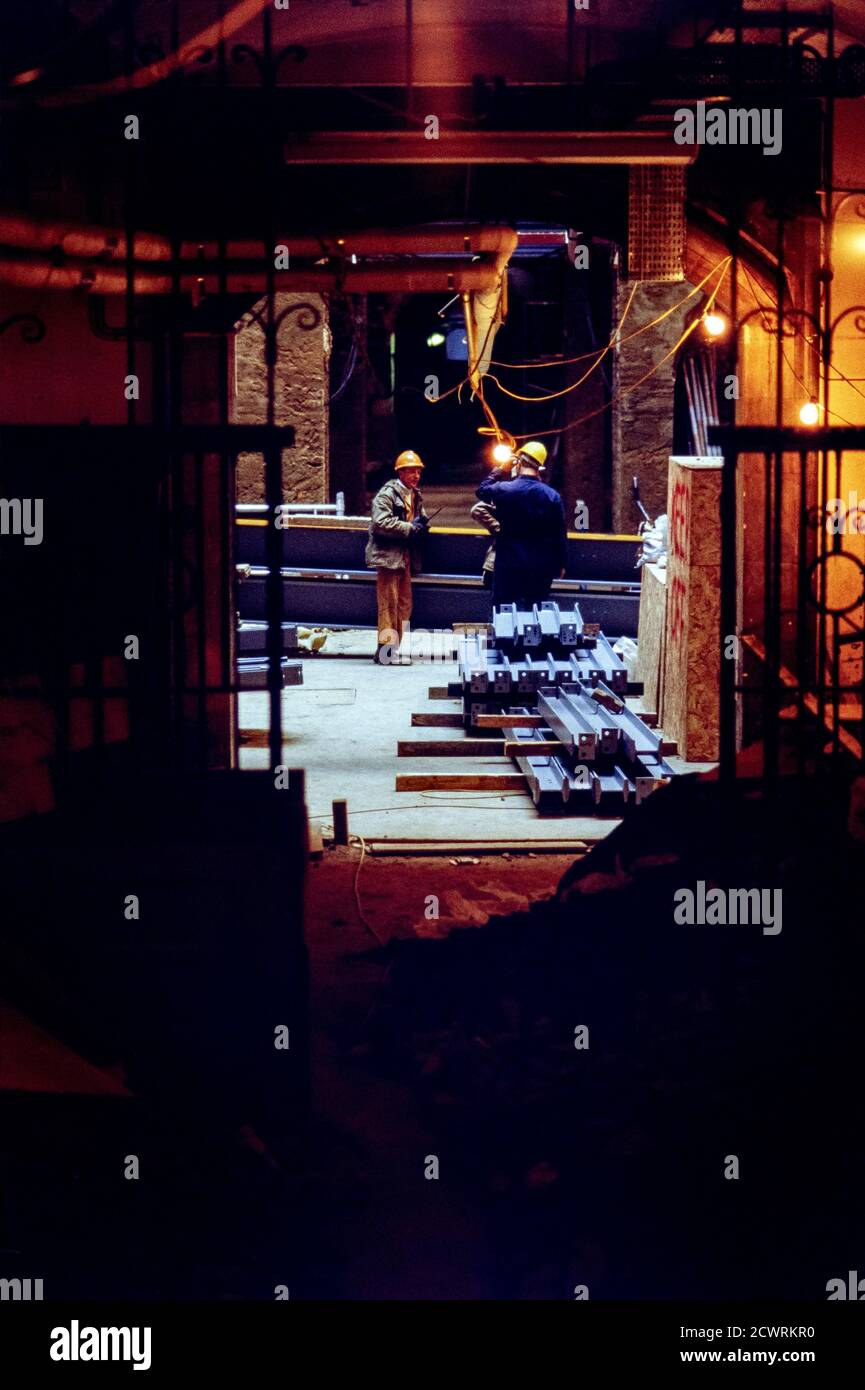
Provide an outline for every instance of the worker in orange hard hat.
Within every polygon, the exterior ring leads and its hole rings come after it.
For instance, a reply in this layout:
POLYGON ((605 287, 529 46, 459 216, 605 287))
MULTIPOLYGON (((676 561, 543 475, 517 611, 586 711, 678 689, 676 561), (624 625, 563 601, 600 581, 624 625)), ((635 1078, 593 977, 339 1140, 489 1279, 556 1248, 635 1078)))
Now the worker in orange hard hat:
POLYGON ((398 648, 412 612, 411 574, 420 571, 420 542, 430 524, 418 485, 424 465, 418 454, 410 449, 399 453, 395 463, 396 477, 387 481, 373 499, 368 541, 365 554, 366 565, 377 570, 378 633, 375 660, 380 664, 399 664, 408 662, 406 657, 401 658, 398 648))

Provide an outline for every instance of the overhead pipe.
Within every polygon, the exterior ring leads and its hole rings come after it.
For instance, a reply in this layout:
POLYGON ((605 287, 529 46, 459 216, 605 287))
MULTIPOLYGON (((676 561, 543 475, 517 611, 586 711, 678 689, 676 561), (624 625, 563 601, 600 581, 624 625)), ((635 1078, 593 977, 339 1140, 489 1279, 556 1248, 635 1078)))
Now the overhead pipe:
POLYGON ((270 4, 270 0, 240 0, 233 8, 199 32, 182 43, 176 51, 131 73, 100 82, 48 92, 33 91, 31 84, 46 75, 41 69, 20 72, 11 78, 8 85, 14 90, 21 89, 28 104, 37 104, 44 108, 61 108, 105 99, 141 90, 164 81, 199 59, 203 52, 221 43, 255 19, 270 4))
MULTIPOLYGON (((519 234, 509 227, 463 224, 449 227, 423 225, 414 228, 374 229, 336 234, 289 236, 277 238, 275 244, 285 244, 296 258, 388 254, 493 254, 506 260, 518 246, 519 234)), ((129 249, 124 229, 35 220, 19 214, 0 213, 0 244, 42 251, 62 250, 67 256, 126 261, 129 249)), ((132 240, 133 259, 147 261, 172 261, 176 249, 169 238, 147 231, 136 231, 132 240)), ((220 247, 216 240, 186 240, 179 245, 180 259, 205 263, 219 260, 220 247)), ((225 259, 255 259, 264 256, 262 239, 226 241, 224 248, 225 259)), ((534 246, 537 234, 526 233, 534 246)))
MULTIPOLYGON (((202 295, 255 293, 262 296, 270 286, 271 276, 265 271, 196 274, 192 269, 184 269, 178 276, 141 271, 133 274, 131 287, 124 268, 72 259, 59 265, 49 258, 0 259, 0 282, 38 290, 81 290, 99 295, 126 294, 131 289, 137 295, 154 294, 169 295, 176 290, 202 295)), ((368 293, 387 292, 430 293, 488 291, 499 285, 501 273, 494 262, 458 265, 439 261, 422 265, 352 266, 336 269, 317 267, 273 272, 272 283, 277 291, 294 291, 368 293)))

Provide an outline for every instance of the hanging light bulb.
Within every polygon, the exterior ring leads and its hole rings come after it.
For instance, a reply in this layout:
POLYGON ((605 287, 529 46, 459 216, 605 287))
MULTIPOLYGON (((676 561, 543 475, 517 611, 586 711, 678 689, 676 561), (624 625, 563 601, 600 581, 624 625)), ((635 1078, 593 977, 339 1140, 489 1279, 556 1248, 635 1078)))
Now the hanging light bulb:
POLYGON ((813 426, 818 423, 820 415, 820 408, 817 402, 813 398, 802 404, 799 413, 800 422, 804 425, 809 426, 813 426))
POLYGON ((727 330, 727 320, 723 315, 714 310, 706 312, 703 316, 703 326, 707 334, 711 337, 716 338, 722 336, 727 330))

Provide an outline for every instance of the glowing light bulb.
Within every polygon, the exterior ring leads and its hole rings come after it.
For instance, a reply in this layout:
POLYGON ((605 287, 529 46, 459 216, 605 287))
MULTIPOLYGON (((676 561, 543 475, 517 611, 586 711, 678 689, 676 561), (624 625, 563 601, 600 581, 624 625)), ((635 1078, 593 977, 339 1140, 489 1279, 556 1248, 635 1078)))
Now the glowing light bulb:
POLYGON ((498 443, 493 447, 492 455, 495 462, 501 464, 509 462, 512 456, 511 448, 506 443, 498 443))
POLYGON ((817 424, 819 420, 820 410, 817 402, 812 399, 804 403, 801 407, 799 413, 799 418, 802 424, 808 426, 813 426, 817 424))
POLYGON ((434 331, 427 337, 427 346, 432 348, 442 346, 445 342, 445 335, 438 331, 434 331))
POLYGON ((724 316, 719 313, 712 311, 703 315, 703 326, 710 337, 720 337, 727 331, 727 322, 724 316))

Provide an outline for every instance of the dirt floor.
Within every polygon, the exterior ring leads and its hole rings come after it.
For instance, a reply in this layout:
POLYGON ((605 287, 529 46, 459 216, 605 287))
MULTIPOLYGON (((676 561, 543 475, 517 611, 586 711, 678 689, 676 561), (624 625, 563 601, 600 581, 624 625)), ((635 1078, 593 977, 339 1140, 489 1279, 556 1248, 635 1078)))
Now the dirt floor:
POLYGON ((377 956, 379 939, 446 936, 456 914, 479 925, 491 914, 514 912, 549 897, 574 857, 550 854, 481 857, 477 864, 454 865, 443 857, 365 859, 358 876, 359 851, 335 849, 310 866, 307 897, 307 936, 311 966, 312 1070, 317 1158, 320 1178, 318 1246, 304 1275, 304 1295, 374 1299, 489 1298, 489 1250, 485 1213, 446 1169, 438 1182, 424 1178, 427 1158, 441 1152, 411 1086, 400 1078, 370 1077, 367 1045, 357 1042, 387 980, 388 964, 377 956), (367 926, 361 921, 355 896, 356 885, 367 926), (436 908, 430 898, 438 898, 439 919, 425 915, 436 908))
POLYGON ((292 1300, 572 1299, 584 1285, 593 1299, 823 1299, 827 1280, 856 1267, 865 1220, 861 1199, 863 1139, 855 1097, 860 1092, 862 846, 849 838, 846 790, 785 789, 778 797, 744 785, 732 804, 715 781, 682 778, 662 789, 587 856, 530 854, 455 865, 446 858, 361 857, 359 848, 328 850, 307 869, 305 933, 310 966, 311 1118, 245 1091, 243 1055, 232 1072, 232 1018, 220 1018, 189 1081, 130 1096, 118 1072, 111 1085, 29 1028, 19 1012, 0 1014, 5 1043, 29 1065, 6 1068, 0 1128, 0 1238, 8 1274, 44 1277, 52 1298, 270 1299, 285 1284, 292 1300), (678 889, 701 881, 781 893, 784 927, 680 925, 671 910, 678 889), (227 1106, 207 1087, 213 1073, 244 1104, 227 1106), (140 1181, 122 1180, 128 1155, 140 1161, 140 1181), (727 1180, 731 1156, 741 1164, 741 1180, 727 1180))

